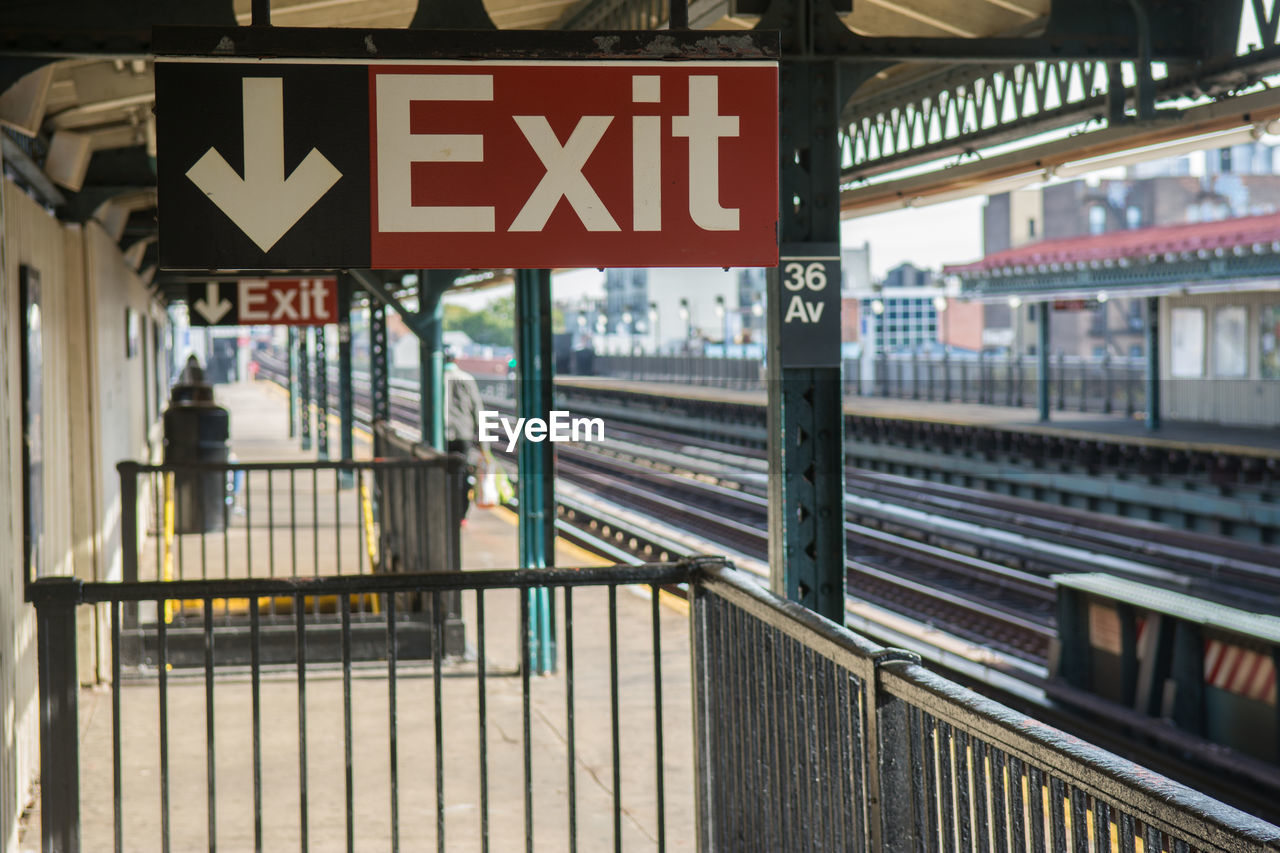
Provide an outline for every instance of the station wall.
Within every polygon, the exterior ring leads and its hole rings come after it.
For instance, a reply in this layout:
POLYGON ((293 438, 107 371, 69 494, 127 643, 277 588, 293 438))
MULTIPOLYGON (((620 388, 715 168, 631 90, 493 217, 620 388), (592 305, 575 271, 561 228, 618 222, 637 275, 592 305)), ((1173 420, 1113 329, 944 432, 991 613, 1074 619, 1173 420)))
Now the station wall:
POLYGON ((1162 414, 1170 419, 1262 427, 1280 426, 1280 290, 1170 296, 1161 299, 1159 325, 1161 332, 1160 349, 1161 377, 1163 389, 1162 414))
MULTIPOLYGON (((0 485, 5 509, 0 520, 0 552, 8 557, 0 583, 0 849, 16 849, 18 820, 38 771, 38 708, 34 609, 25 603, 23 418, 22 355, 25 345, 20 298, 22 267, 36 271, 39 279, 40 355, 40 417, 36 429, 40 444, 43 535, 37 569, 43 575, 74 575, 88 580, 120 577, 120 489, 114 465, 123 458, 147 459, 155 433, 155 390, 158 384, 151 323, 164 317, 108 233, 98 223, 64 224, 12 182, 0 182, 0 485)), ((109 670, 109 658, 97 640, 107 628, 98 613, 81 613, 80 678, 93 683, 109 670)))

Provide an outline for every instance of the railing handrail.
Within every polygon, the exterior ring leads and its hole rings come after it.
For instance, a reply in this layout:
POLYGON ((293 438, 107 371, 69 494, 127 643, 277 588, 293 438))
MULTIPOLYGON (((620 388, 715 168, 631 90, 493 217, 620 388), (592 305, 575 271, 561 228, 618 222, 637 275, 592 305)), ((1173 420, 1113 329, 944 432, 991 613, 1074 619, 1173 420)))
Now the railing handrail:
MULTIPOLYGON (((1080 789, 1121 803, 1137 817, 1153 826, 1172 829, 1226 849, 1241 849, 1240 845, 1280 850, 1280 828, 980 695, 923 668, 914 654, 880 646, 796 604, 780 598, 726 566, 701 566, 694 586, 719 596, 863 679, 879 702, 896 697, 936 718, 982 737, 1014 757, 1036 764, 1080 789)), ((867 770, 878 776, 875 765, 867 770)))
POLYGON ((38 606, 55 599, 60 603, 85 604, 209 598, 260 598, 282 595, 329 595, 495 589, 526 589, 561 586, 597 586, 623 584, 670 585, 690 582, 694 572, 694 561, 651 563, 605 567, 392 573, 286 578, 244 578, 192 580, 107 582, 88 581, 68 576, 44 577, 31 583, 29 600, 38 606))
POLYGON ((1193 789, 985 697, 913 663, 879 671, 879 695, 899 698, 943 721, 981 736, 1013 757, 1044 765, 1046 769, 1081 789, 1125 804, 1125 808, 1146 823, 1183 832, 1227 849, 1234 843, 1267 844, 1280 842, 1280 828, 1193 789))
POLYGON ((117 463, 117 470, 123 473, 138 474, 178 472, 237 472, 271 471, 378 470, 405 468, 420 468, 427 469, 463 463, 462 456, 452 453, 440 453, 433 456, 385 457, 362 460, 309 460, 268 462, 207 461, 144 463, 128 460, 117 463))

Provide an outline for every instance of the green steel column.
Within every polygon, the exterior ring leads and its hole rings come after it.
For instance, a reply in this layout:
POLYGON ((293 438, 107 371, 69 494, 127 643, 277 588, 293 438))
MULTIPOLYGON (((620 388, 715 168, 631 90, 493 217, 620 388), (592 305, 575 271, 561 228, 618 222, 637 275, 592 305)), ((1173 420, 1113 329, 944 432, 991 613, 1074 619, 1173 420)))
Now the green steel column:
MULTIPOLYGON (((769 517, 770 543, 769 548, 773 590, 837 622, 843 622, 845 591, 843 489, 843 431, 841 367, 838 338, 823 367, 786 367, 781 335, 790 292, 784 289, 778 269, 769 276, 768 323, 769 517)), ((784 40, 784 58, 780 68, 780 238, 790 255, 837 256, 840 239, 839 198, 840 155, 837 132, 839 110, 838 67, 834 61, 788 58, 784 40)), ((828 268, 826 279, 838 287, 840 279, 838 260, 828 268)))
POLYGON ((326 326, 316 326, 314 330, 315 340, 315 395, 317 404, 316 433, 318 458, 326 460, 330 458, 329 436, 329 399, 328 388, 326 326))
POLYGON ((420 341, 420 423, 422 430, 422 442, 442 452, 445 448, 444 428, 445 406, 444 396, 442 323, 443 315, 441 296, 452 284, 456 276, 456 270, 425 270, 420 272, 419 307, 416 316, 420 341))
POLYGON ((1050 363, 1049 353, 1050 341, 1050 323, 1052 303, 1044 302, 1038 304, 1037 323, 1037 403, 1040 422, 1050 421, 1050 389, 1049 385, 1050 363))
POLYGON ((386 319, 386 307, 381 304, 375 304, 371 297, 370 302, 370 377, 372 404, 372 416, 374 420, 389 420, 389 388, 388 343, 386 319))
POLYGON ((296 331, 291 325, 287 329, 286 362, 286 385, 288 404, 288 437, 294 438, 297 430, 297 422, 295 385, 294 356, 296 344, 296 331))
MULTIPOLYGON (((354 420, 353 365, 351 321, 351 308, 353 289, 350 276, 343 274, 339 278, 338 303, 339 408, 341 460, 350 461, 354 459, 354 420)), ((349 487, 354 484, 354 470, 343 470, 340 477, 343 487, 349 487)))
MULTIPOLYGON (((518 365, 517 396, 519 417, 549 419, 554 397, 554 364, 552 347, 550 270, 517 270, 515 286, 516 352, 518 365)), ((518 446, 519 560, 521 568, 546 568, 554 566, 555 521, 554 456, 552 445, 546 441, 535 443, 522 438, 518 446)), ((529 628, 526 638, 532 670, 540 675, 556 670, 556 653, 553 604, 549 589, 529 590, 529 628)))
POLYGON ((299 399, 301 450, 308 451, 312 448, 310 395, 310 376, 309 343, 310 328, 301 326, 298 330, 297 340, 298 344, 299 399))
POLYGON ((1159 376, 1159 299, 1153 296, 1146 299, 1145 347, 1146 351, 1146 400, 1147 406, 1146 425, 1147 431, 1158 431, 1161 426, 1161 406, 1159 376))

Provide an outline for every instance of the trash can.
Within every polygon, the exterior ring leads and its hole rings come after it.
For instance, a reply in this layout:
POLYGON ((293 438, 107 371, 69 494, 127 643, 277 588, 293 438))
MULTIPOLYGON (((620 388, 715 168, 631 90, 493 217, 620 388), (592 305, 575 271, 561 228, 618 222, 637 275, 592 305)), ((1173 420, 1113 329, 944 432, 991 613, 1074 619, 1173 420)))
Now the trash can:
MULTIPOLYGON (((229 451, 229 414, 226 409, 213 403, 211 387, 200 382, 188 381, 175 386, 170 403, 164 414, 164 463, 182 465, 193 463, 227 463, 229 451)), ((227 478, 224 471, 203 472, 176 470, 173 476, 173 491, 175 532, 179 534, 223 531, 225 525, 227 478)), ((184 379, 196 378, 187 375, 190 371, 184 371, 184 379)))

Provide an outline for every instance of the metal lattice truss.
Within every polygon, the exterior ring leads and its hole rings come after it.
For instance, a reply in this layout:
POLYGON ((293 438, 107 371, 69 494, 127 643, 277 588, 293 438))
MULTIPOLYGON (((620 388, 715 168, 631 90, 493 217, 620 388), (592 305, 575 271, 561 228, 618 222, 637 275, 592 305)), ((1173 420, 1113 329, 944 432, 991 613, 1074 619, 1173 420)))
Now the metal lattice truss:
POLYGON ((1110 79, 1109 64, 1098 60, 950 68, 904 87, 896 87, 865 100, 855 100, 847 113, 842 135, 844 178, 854 180, 1043 131, 1074 124, 1092 118, 1105 119, 1110 79))
POLYGON ((1280 3, 1270 0, 1247 0, 1239 4, 1241 16, 1230 38, 1218 40, 1233 47, 1230 53, 1192 63, 1161 65, 1086 59, 1071 61, 1037 60, 1008 64, 961 65, 904 73, 901 66, 893 72, 905 81, 897 84, 886 70, 860 88, 846 106, 842 121, 842 184, 847 202, 863 182, 881 174, 948 157, 969 158, 984 148, 1062 128, 1078 128, 1083 131, 1130 129, 1137 135, 1178 115, 1171 110, 1152 121, 1138 121, 1139 77, 1156 72, 1150 83, 1155 103, 1167 105, 1181 98, 1226 102, 1280 70, 1280 3))

